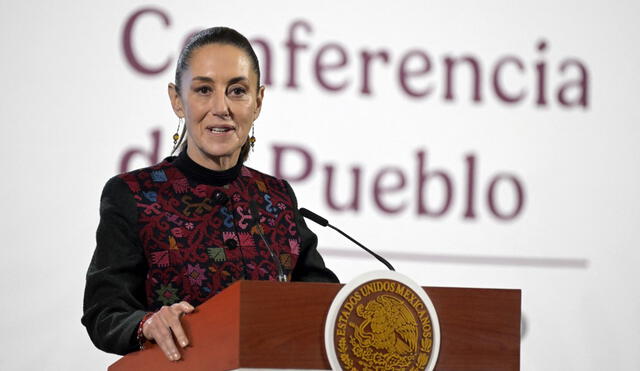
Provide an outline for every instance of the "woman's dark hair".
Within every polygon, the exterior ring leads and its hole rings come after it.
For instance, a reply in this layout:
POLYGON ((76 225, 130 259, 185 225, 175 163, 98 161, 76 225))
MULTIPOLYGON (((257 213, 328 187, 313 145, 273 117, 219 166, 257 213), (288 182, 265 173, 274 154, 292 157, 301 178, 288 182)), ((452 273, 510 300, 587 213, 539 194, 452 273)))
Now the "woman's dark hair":
MULTIPOLYGON (((232 45, 244 51, 251 61, 253 69, 257 76, 257 92, 260 87, 260 71, 258 59, 250 43, 247 38, 235 30, 227 27, 212 27, 196 33, 191 36, 182 50, 178 59, 175 76, 175 84, 177 93, 181 94, 182 85, 181 80, 184 73, 189 67, 192 55, 194 51, 203 46, 211 44, 215 44, 232 45)), ((186 150, 187 142, 185 141, 186 127, 186 123, 179 140, 172 152, 173 154, 179 146, 182 150, 186 150)), ((250 147, 250 142, 248 139, 245 144, 242 146, 239 161, 243 162, 247 160, 250 147)))

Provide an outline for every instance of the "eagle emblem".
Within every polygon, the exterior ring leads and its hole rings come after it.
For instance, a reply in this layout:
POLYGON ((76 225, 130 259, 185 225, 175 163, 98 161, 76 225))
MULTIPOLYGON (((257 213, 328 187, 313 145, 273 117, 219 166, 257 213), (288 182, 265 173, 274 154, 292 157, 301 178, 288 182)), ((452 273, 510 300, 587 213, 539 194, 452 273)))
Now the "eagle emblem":
POLYGON ((377 350, 383 350, 389 353, 404 355, 415 352, 418 346, 418 326, 417 322, 404 302, 392 296, 383 294, 379 296, 365 305, 359 304, 356 311, 358 316, 365 320, 357 326, 354 326, 354 337, 359 344, 363 347, 372 347, 377 350))
POLYGON ((416 292, 401 282, 388 279, 368 281, 352 290, 339 308, 333 334, 337 360, 342 370, 357 371, 384 371, 399 370, 414 371, 425 370, 433 351, 433 332, 431 315, 424 302, 416 292))

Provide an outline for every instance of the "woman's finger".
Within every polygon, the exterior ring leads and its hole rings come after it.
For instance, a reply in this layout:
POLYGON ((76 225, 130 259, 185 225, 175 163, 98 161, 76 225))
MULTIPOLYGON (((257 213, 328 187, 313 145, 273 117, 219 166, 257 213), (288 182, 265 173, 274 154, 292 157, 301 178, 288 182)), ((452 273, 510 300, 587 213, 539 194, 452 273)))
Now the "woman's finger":
POLYGON ((183 314, 192 312, 195 308, 188 303, 184 301, 183 302, 177 303, 171 306, 171 308, 176 314, 176 316, 169 319, 168 320, 169 325, 179 345, 184 348, 190 343, 185 333, 180 320, 183 314))
POLYGON ((192 305, 185 301, 182 301, 178 303, 172 305, 172 309, 175 308, 179 308, 181 312, 185 313, 185 314, 193 312, 195 308, 192 305))
POLYGON ((156 342, 160 347, 163 352, 168 359, 172 361, 180 360, 181 356, 171 336, 161 336, 156 342))
POLYGON ((156 312, 149 320, 147 320, 143 326, 143 333, 147 339, 155 341, 168 359, 175 362, 181 358, 180 354, 174 342, 173 337, 167 317, 167 316, 171 317, 174 316, 168 307, 163 307, 160 311, 156 312))
POLYGON ((178 343, 182 348, 186 347, 189 343, 188 339, 182 327, 180 320, 176 318, 170 321, 169 322, 169 326, 178 343))

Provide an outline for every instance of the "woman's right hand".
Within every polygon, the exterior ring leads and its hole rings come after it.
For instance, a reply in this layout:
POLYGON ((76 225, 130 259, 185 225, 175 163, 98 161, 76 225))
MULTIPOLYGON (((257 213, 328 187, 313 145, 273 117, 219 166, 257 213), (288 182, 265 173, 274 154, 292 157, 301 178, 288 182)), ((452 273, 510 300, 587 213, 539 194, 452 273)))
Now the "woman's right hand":
POLYGON ((174 361, 180 360, 181 356, 173 337, 182 348, 188 346, 189 341, 181 325, 180 319, 185 314, 191 313, 195 307, 184 301, 168 306, 164 306, 144 322, 142 332, 146 339, 155 341, 169 360, 174 361))

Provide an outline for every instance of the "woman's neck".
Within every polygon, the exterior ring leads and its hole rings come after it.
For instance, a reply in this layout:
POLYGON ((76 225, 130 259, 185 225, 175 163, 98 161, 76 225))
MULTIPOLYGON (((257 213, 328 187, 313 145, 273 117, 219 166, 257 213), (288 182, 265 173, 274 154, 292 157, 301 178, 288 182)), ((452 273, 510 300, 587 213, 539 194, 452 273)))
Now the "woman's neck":
POLYGON ((209 156, 204 153, 193 146, 188 146, 186 151, 189 158, 199 165, 210 170, 217 171, 224 171, 234 167, 238 162, 240 151, 239 150, 232 154, 227 156, 209 156))
POLYGON ((240 174, 242 166, 242 163, 238 162, 231 168, 224 170, 213 170, 203 166, 194 161, 189 155, 187 151, 182 151, 177 157, 173 159, 173 164, 188 178, 201 183, 216 186, 222 186, 230 183, 237 179, 240 174))

